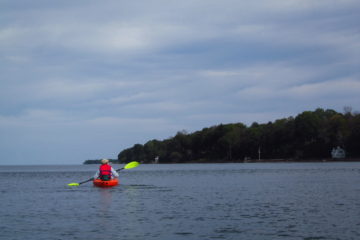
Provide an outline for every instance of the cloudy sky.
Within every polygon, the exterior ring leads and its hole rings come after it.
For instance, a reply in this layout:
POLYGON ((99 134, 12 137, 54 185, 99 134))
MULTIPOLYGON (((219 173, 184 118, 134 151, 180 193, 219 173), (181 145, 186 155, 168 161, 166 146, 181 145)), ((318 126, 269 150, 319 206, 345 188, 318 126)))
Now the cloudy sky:
POLYGON ((64 1, 26 0, 0 0, 0 164, 81 164, 85 159, 115 158, 121 150, 152 139, 164 139, 175 135, 177 131, 185 130, 191 132, 222 123, 242 122, 248 125, 255 121, 262 123, 289 116, 295 116, 302 111, 329 108, 342 112, 344 106, 351 106, 355 111, 360 111, 360 0, 183 0, 136 0, 132 1, 112 0, 105 1, 91 0, 64 1))

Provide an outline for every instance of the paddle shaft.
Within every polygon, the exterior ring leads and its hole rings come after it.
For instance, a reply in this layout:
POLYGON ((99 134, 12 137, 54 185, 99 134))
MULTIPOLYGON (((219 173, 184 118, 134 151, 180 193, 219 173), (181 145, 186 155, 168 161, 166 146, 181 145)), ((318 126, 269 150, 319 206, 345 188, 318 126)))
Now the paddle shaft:
POLYGON ((94 180, 94 178, 91 178, 87 180, 79 183, 79 185, 80 185, 87 182, 94 180))

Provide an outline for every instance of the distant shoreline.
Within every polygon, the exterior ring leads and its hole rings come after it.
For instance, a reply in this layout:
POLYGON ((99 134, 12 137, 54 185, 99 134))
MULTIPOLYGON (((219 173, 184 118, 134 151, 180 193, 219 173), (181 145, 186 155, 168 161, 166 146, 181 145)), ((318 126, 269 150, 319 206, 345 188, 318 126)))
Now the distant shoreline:
POLYGON ((308 159, 259 159, 261 160, 255 159, 246 160, 243 162, 353 162, 360 161, 360 158, 323 158, 319 159, 315 158, 312 158, 308 159))
MULTIPOLYGON (((337 159, 333 159, 329 158, 331 159, 302 159, 298 160, 290 159, 264 159, 258 160, 253 159, 240 161, 199 161, 179 162, 174 162, 174 164, 185 163, 234 163, 279 163, 284 162, 284 163, 288 162, 289 163, 294 162, 292 163, 311 162, 360 162, 360 158, 353 158, 337 159)), ((167 162, 165 163, 170 163, 171 165, 171 162, 167 162)))
MULTIPOLYGON (((352 158, 334 159, 330 158, 322 159, 317 159, 313 158, 315 159, 259 159, 252 159, 235 161, 210 161, 202 160, 198 161, 176 162, 162 162, 156 163, 150 162, 146 162, 138 161, 144 164, 205 164, 218 163, 216 164, 223 163, 293 163, 291 162, 296 163, 317 162, 360 162, 360 158, 352 158)), ((85 165, 96 164, 101 164, 101 160, 86 160, 83 164, 85 165)), ((111 158, 110 163, 115 164, 127 164, 111 158)))
MULTIPOLYGON (((85 165, 92 164, 101 164, 101 159, 97 159, 95 160, 86 160, 82 163, 85 165)), ((115 164, 120 164, 120 161, 116 159, 108 159, 110 163, 115 164)))

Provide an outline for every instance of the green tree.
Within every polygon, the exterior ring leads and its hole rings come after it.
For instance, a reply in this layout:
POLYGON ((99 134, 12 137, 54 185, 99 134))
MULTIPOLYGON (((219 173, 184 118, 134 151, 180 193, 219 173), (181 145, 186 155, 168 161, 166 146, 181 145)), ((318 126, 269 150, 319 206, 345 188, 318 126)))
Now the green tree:
POLYGON ((344 147, 349 154, 349 156, 356 157, 360 156, 360 115, 349 111, 343 114, 330 109, 326 110, 319 108, 314 111, 305 111, 294 117, 279 119, 275 121, 262 124, 255 122, 249 127, 241 123, 226 124, 222 124, 206 128, 190 134, 185 131, 178 132, 175 136, 162 141, 154 140, 149 141, 144 145, 136 144, 131 148, 125 149, 119 153, 118 158, 121 162, 137 161, 152 162, 156 156, 160 156, 160 162, 187 162, 242 161, 246 156, 254 159, 258 159, 258 150, 261 149, 261 159, 292 158, 302 159, 319 158, 328 158, 332 148, 338 145, 344 147))

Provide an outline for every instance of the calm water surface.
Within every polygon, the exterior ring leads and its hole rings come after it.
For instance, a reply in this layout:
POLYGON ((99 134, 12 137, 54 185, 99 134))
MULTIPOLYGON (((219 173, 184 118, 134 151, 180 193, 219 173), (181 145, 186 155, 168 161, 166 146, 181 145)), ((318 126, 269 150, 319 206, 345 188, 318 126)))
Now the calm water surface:
POLYGON ((250 239, 360 239, 360 163, 248 163, 244 164, 185 164, 163 165, 141 165, 137 168, 120 172, 121 185, 110 189, 94 188, 90 182, 77 187, 68 187, 67 183, 83 181, 93 176, 97 165, 67 166, 0 166, 0 191, 1 197, 0 220, 0 239, 13 240, 92 239, 146 240, 157 239, 161 240, 250 239))

